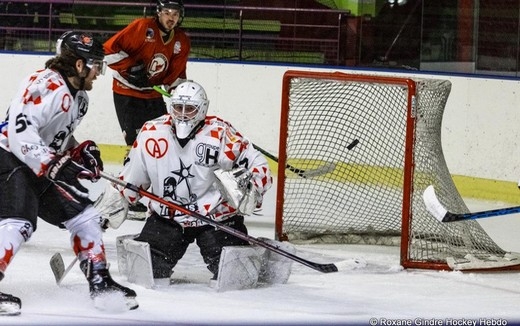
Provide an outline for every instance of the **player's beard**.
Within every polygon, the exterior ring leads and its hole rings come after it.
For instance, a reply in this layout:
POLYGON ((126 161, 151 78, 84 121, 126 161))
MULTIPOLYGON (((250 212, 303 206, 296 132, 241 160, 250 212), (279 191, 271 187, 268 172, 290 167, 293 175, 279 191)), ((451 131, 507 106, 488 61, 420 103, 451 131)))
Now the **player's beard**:
POLYGON ((89 91, 93 89, 93 80, 91 80, 85 79, 84 84, 83 90, 89 91))
POLYGON ((168 33, 172 31, 177 23, 174 19, 168 19, 170 18, 163 19, 159 18, 159 26, 160 24, 164 32, 168 33))
POLYGON ((80 77, 80 89, 88 91, 92 90, 93 86, 93 81, 97 78, 95 77, 97 76, 93 75, 92 70, 87 68, 86 71, 86 77, 80 77))
POLYGON ((175 26, 175 21, 171 20, 168 20, 165 24, 165 28, 169 33, 175 26))

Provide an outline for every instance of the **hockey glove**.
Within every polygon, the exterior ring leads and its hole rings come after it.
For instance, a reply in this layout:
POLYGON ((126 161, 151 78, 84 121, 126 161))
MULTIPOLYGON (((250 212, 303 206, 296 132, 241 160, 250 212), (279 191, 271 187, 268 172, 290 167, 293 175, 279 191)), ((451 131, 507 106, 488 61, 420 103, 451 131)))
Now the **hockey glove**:
POLYGON ((107 182, 104 192, 101 194, 94 204, 94 206, 98 209, 102 216, 101 225, 104 230, 109 227, 116 229, 126 220, 128 212, 129 204, 119 191, 109 182, 107 182))
POLYGON ((237 168, 229 171, 225 171, 221 169, 214 171, 217 180, 216 184, 222 195, 232 207, 236 208, 240 214, 251 215, 256 207, 257 201, 256 197, 257 193, 251 179, 253 174, 245 168, 237 168))
POLYGON ((92 172, 92 177, 90 180, 95 182, 100 179, 100 172, 103 171, 103 163, 100 154, 99 148, 95 142, 90 140, 87 140, 71 150, 71 156, 74 161, 87 169, 92 172))
POLYGON ((89 193, 87 188, 80 184, 79 179, 81 178, 88 179, 92 179, 92 173, 73 161, 70 156, 66 155, 66 156, 57 157, 51 161, 46 171, 46 177, 54 183, 59 189, 62 195, 72 200, 83 202, 84 200, 88 200, 89 193))
POLYGON ((126 78, 128 82, 137 87, 141 88, 150 86, 150 82, 149 81, 148 76, 145 65, 142 61, 141 63, 135 66, 131 67, 127 70, 126 78))

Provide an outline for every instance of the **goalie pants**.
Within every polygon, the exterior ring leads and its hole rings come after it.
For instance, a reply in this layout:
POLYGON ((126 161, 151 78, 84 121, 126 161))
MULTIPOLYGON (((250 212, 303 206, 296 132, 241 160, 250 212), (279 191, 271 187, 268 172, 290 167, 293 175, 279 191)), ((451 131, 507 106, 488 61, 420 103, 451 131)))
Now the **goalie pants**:
MULTIPOLYGON (((195 241, 200 249, 200 252, 207 267, 214 275, 215 280, 217 278, 221 251, 224 246, 247 245, 248 242, 208 225, 197 227, 182 228, 181 225, 169 219, 153 214, 147 220, 140 234, 135 240, 149 243, 152 261, 153 275, 154 278, 166 278, 171 276, 172 270, 177 263, 184 255, 189 245, 195 241)), ((244 223, 244 217, 237 215, 220 222, 247 235, 247 229, 244 223)))
POLYGON ((36 230, 38 216, 50 224, 63 228, 63 222, 70 220, 82 212, 87 206, 93 204, 90 199, 72 200, 68 197, 64 197, 53 183, 43 176, 37 177, 28 166, 16 158, 14 154, 0 148, 0 219, 10 217, 26 219, 32 224, 34 230, 36 230))

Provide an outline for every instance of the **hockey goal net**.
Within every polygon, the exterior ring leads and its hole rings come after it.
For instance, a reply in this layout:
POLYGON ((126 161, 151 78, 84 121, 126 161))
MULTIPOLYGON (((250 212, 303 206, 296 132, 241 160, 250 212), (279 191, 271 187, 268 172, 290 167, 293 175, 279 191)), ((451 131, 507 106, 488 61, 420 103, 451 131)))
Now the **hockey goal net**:
POLYGON ((278 182, 276 216, 276 235, 278 239, 294 242, 337 243, 356 243, 401 245, 401 265, 406 268, 447 269, 492 269, 517 268, 520 263, 517 255, 503 251, 475 221, 441 223, 428 213, 422 199, 423 190, 430 184, 434 185, 440 200, 453 212, 469 212, 453 182, 443 155, 441 143, 441 125, 443 113, 451 88, 451 83, 446 80, 401 78, 353 74, 287 71, 283 79, 282 102, 279 155, 279 166, 289 166, 285 169, 278 168, 278 182))

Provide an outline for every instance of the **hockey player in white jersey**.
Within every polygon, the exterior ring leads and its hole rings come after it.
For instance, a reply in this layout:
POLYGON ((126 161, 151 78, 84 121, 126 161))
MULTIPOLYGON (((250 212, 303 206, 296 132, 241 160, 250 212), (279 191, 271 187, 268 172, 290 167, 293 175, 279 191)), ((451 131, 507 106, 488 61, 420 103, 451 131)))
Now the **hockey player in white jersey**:
MULTIPOLYGON (((247 229, 244 223, 244 215, 250 215, 254 209, 261 206, 263 195, 272 186, 272 177, 266 160, 262 154, 253 148, 253 144, 229 123, 215 116, 207 116, 209 101, 202 86, 192 81, 187 81, 177 86, 171 97, 171 103, 168 114, 144 124, 131 150, 119 177, 125 181, 151 191, 167 200, 176 203, 245 233, 247 229), (216 171, 233 171, 225 175, 240 184, 236 191, 222 192, 218 186, 216 171)), ((218 275, 220 255, 224 246, 248 245, 245 241, 206 224, 195 218, 183 214, 155 201, 150 201, 149 205, 151 213, 139 235, 135 240, 148 243, 150 248, 153 278, 170 278, 173 269, 185 253, 190 243, 196 242, 205 263, 216 280, 218 275)), ((135 203, 139 198, 138 194, 128 189, 120 189, 129 203, 135 203)))
MULTIPOLYGON (((105 67, 103 45, 88 33, 71 31, 63 34, 57 42, 57 55, 47 61, 44 69, 35 72, 23 80, 8 109, 6 118, 1 128, 0 141, 0 280, 4 277, 7 267, 24 242, 28 241, 36 229, 38 216, 47 222, 69 231, 72 248, 89 283, 91 296, 94 300, 107 294, 121 293, 129 309, 137 309, 136 292, 113 281, 108 270, 100 224, 101 216, 88 197, 88 191, 78 179, 99 180, 103 165, 97 145, 89 140, 79 144, 72 135, 88 110, 89 99, 86 91, 92 90, 95 78, 102 73, 105 67)), ((21 313, 21 301, 18 297, 0 292, 0 314, 11 315, 21 313)))

